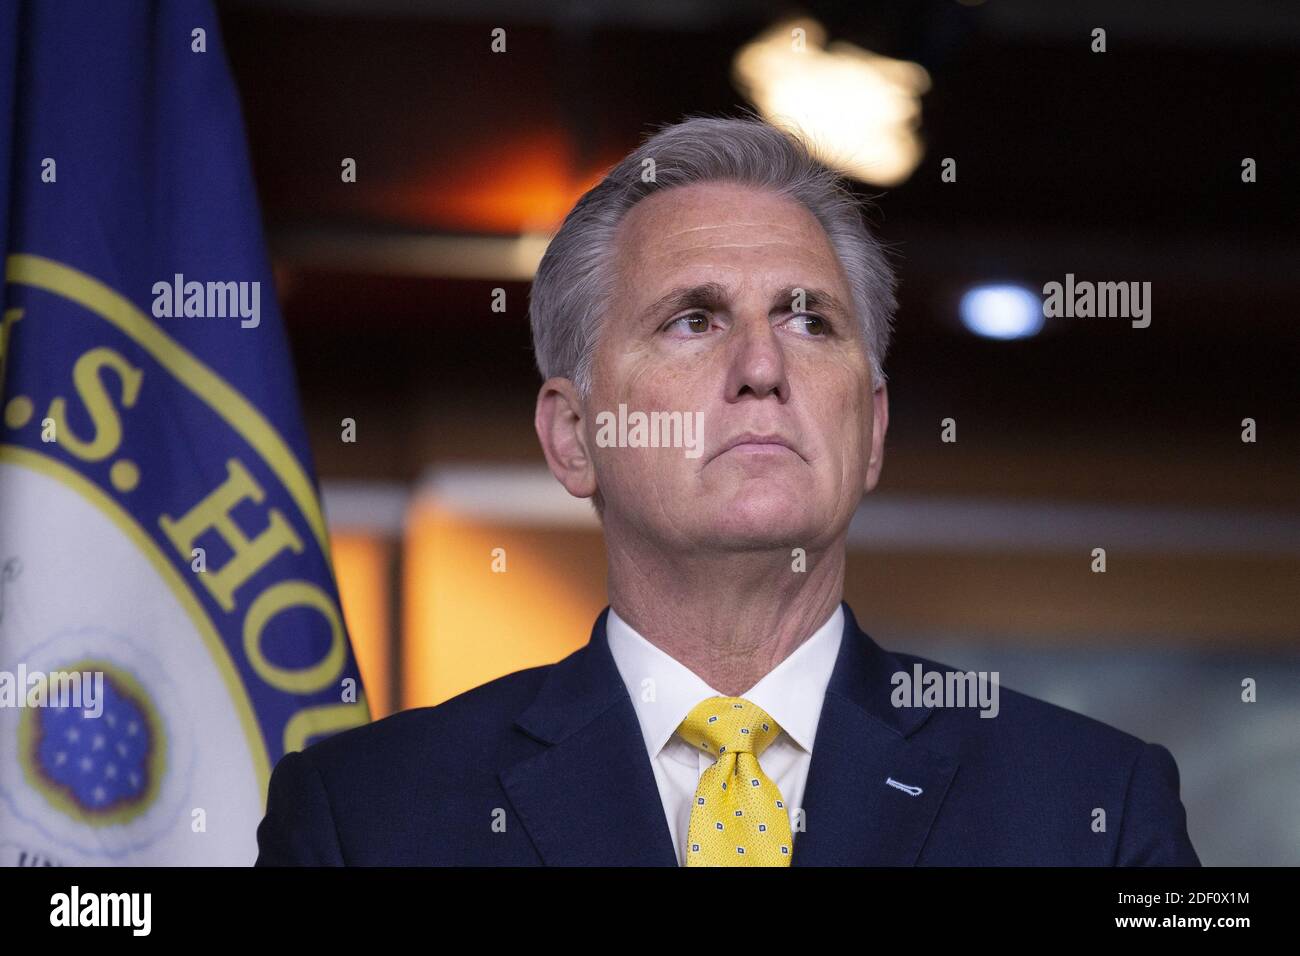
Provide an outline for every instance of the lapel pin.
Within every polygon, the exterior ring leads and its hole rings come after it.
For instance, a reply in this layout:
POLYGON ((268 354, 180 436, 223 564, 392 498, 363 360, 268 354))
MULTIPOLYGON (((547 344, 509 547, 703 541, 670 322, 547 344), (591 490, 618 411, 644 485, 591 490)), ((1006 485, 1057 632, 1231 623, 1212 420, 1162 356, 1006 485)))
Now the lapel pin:
POLYGON ((912 796, 919 796, 923 791, 921 787, 907 785, 894 780, 891 776, 886 781, 887 784, 905 792, 912 796))

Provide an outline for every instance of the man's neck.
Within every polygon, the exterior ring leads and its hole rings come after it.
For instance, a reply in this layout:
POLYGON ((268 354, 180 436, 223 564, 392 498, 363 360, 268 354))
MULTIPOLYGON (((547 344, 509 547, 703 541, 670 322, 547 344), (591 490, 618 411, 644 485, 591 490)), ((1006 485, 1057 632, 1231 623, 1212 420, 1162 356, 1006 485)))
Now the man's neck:
POLYGON ((842 542, 824 552, 807 554, 806 570, 793 570, 790 550, 682 556, 608 546, 610 605, 636 631, 726 696, 742 696, 827 621, 842 599, 845 551, 842 542))

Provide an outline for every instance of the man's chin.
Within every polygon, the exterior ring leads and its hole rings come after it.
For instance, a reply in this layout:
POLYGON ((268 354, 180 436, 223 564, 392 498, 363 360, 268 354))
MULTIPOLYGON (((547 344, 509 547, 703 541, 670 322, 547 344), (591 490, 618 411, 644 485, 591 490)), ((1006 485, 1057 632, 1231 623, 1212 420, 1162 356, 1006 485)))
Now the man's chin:
POLYGON ((820 538, 825 531, 807 510, 788 500, 770 503, 750 501, 734 502, 730 507, 703 518, 701 523, 720 548, 734 548, 738 550, 756 550, 768 548, 808 547, 813 538, 820 538))

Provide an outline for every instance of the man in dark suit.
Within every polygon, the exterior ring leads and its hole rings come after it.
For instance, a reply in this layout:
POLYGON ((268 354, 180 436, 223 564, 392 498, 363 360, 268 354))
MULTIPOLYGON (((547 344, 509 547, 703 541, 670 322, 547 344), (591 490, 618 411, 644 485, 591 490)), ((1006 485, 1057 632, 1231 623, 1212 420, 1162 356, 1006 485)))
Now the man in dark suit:
MULTIPOLYGON (((588 645, 556 664, 517 672, 433 707, 408 711, 287 755, 274 770, 267 817, 259 828, 259 865, 678 865, 631 699, 608 651, 602 613, 588 645)), ((880 649, 845 610, 847 627, 822 708, 803 808, 806 830, 796 834, 792 865, 1200 865, 1186 832, 1176 765, 1167 750, 1080 715, 1003 688, 998 718, 983 720, 973 708, 896 708, 890 705, 891 676, 920 662, 929 670, 944 670, 944 665, 880 649), (1096 807, 1107 812, 1106 831, 1093 828, 1096 807), (887 784, 890 779, 921 789, 916 796, 887 784)))
POLYGON ((533 286, 529 312, 543 383, 534 421, 549 468, 573 496, 593 498, 605 532, 610 600, 587 645, 556 664, 513 673, 431 708, 408 711, 286 755, 275 768, 259 838, 259 864, 584 865, 1200 865, 1186 832, 1176 764, 1167 749, 936 662, 880 649, 842 601, 847 529, 862 496, 878 483, 889 416, 883 366, 895 304, 893 271, 843 184, 793 136, 756 120, 698 118, 658 131, 579 201, 548 248, 533 286))

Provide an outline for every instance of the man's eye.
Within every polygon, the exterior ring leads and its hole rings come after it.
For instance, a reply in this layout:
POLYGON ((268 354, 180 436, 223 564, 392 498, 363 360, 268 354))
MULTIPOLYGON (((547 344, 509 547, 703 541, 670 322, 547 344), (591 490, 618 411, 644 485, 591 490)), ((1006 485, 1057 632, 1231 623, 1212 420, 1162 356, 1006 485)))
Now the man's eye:
POLYGON ((706 313, 697 312, 680 317, 669 324, 669 328, 680 327, 693 334, 700 334, 709 330, 711 323, 710 318, 706 313))
POLYGON ((796 314, 791 320, 810 334, 816 336, 824 335, 828 331, 826 321, 819 316, 806 314, 796 314))

